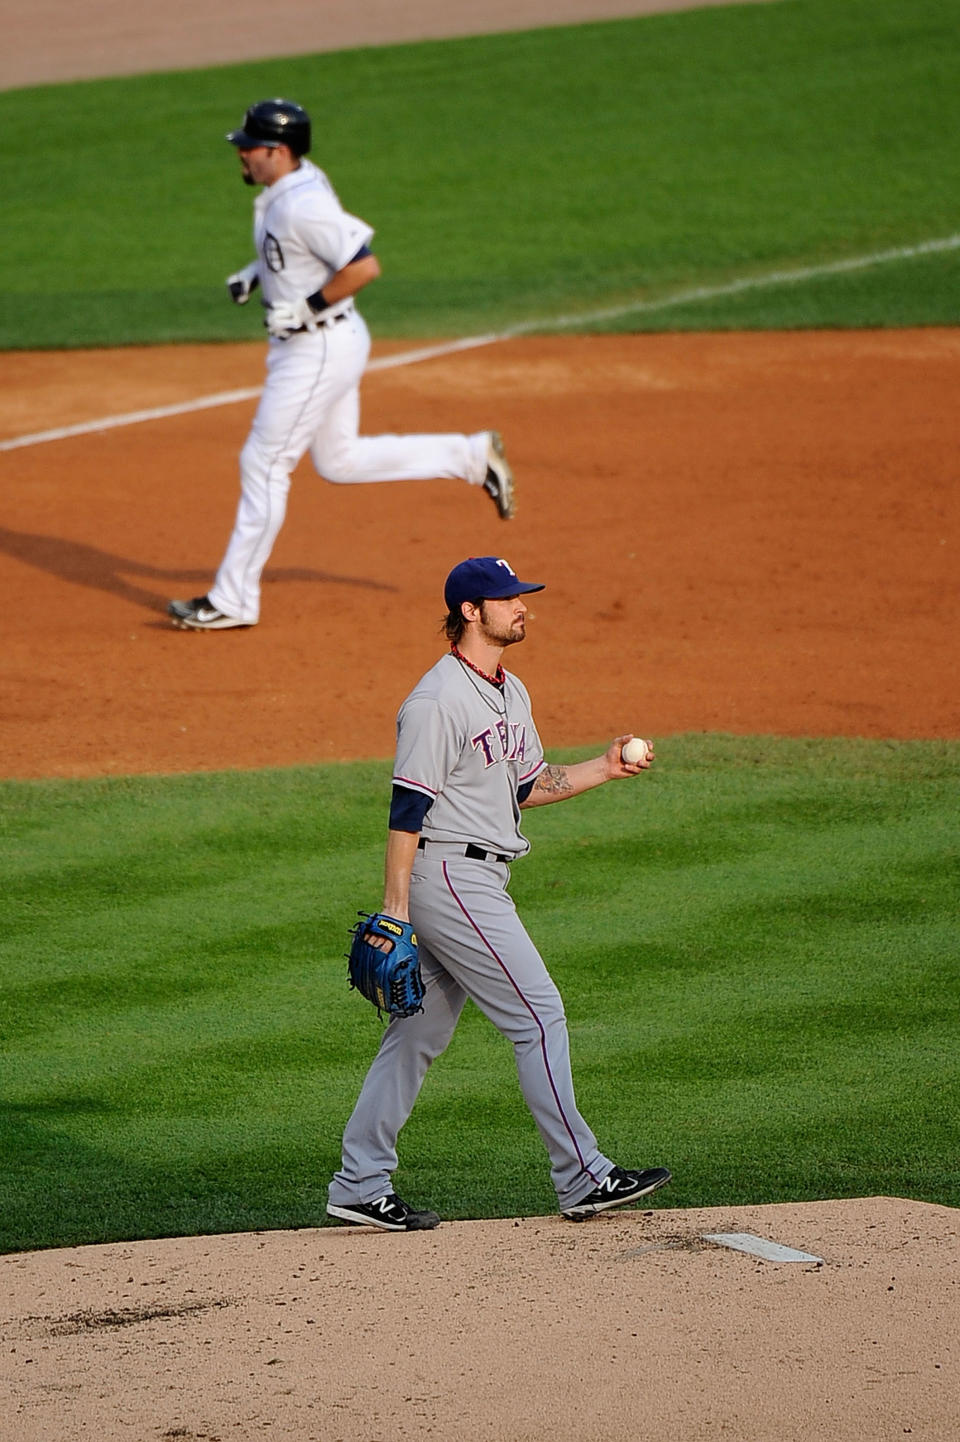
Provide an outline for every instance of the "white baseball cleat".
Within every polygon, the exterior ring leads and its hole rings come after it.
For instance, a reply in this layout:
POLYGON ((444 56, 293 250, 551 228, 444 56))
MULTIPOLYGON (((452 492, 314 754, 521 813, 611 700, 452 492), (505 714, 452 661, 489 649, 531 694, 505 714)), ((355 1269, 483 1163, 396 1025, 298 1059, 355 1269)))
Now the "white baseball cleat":
POLYGON ((515 514, 514 478, 506 456, 501 435, 496 430, 488 433, 486 476, 483 483, 483 489, 491 498, 496 506, 499 516, 505 520, 511 519, 515 514))
POLYGON ((174 600, 168 604, 167 611, 176 627, 183 629, 203 631, 243 627, 253 624, 225 614, 211 604, 208 596, 201 596, 188 601, 174 600))

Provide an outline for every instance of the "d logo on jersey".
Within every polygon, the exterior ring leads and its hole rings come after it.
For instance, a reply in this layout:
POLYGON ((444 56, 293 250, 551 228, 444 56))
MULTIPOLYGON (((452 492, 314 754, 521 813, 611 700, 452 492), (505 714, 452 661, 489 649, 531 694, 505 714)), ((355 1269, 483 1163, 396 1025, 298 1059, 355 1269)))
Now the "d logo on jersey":
POLYGON ((282 249, 279 242, 272 233, 268 232, 264 235, 263 248, 263 256, 268 269, 273 273, 278 273, 284 269, 284 259, 282 249))
POLYGON ((485 769, 493 765, 506 761, 521 761, 525 758, 526 744, 525 726, 521 723, 509 723, 504 719, 500 719, 494 727, 490 727, 470 738, 472 747, 483 755, 485 769))

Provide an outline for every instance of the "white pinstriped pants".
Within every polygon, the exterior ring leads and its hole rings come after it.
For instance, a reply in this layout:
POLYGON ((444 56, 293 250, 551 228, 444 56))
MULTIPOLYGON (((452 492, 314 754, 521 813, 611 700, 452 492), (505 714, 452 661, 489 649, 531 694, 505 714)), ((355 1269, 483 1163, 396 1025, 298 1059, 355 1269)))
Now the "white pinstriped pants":
POLYGON ((459 478, 479 486, 486 476, 487 433, 359 437, 360 383, 369 355, 370 339, 366 324, 354 308, 342 320, 269 344, 266 379, 252 427, 240 456, 241 494, 233 531, 209 595, 214 607, 251 625, 259 620, 261 575, 284 521, 292 471, 308 450, 319 474, 332 483, 347 484, 437 478, 459 478))
POLYGON ((594 1135, 577 1109, 570 1065, 568 1035, 562 1001, 506 890, 509 866, 465 858, 459 848, 431 843, 415 862, 410 893, 411 918, 420 944, 421 968, 426 986, 423 1014, 390 1020, 344 1133, 341 1166, 329 1186, 329 1200, 335 1205, 371 1202, 393 1190, 391 1176, 397 1165, 396 1140, 414 1105, 429 1067, 448 1045, 468 996, 513 1045, 522 1093, 547 1149, 560 1209, 578 1202, 611 1171, 613 1163, 600 1152, 594 1135))

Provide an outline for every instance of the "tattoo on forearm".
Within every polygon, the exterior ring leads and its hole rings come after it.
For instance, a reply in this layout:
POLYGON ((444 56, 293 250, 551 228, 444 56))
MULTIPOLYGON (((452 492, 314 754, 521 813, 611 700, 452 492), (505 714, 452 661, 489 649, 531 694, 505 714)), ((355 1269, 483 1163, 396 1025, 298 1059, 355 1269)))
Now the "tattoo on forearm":
POLYGON ((538 776, 535 783, 535 789, 553 795, 558 795, 571 792, 573 789, 566 766, 548 765, 538 776))

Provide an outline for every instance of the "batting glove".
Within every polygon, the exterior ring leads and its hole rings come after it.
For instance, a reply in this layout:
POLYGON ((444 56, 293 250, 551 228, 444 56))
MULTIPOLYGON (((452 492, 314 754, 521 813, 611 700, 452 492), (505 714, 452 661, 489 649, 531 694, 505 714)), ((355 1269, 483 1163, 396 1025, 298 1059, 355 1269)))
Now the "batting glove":
POLYGON ((293 302, 279 301, 268 306, 264 322, 271 336, 284 340, 294 333, 305 328, 312 330, 317 329, 317 316, 305 298, 293 302))
POLYGON ((240 271, 228 277, 225 283, 233 301, 238 304, 246 304, 252 292, 259 285, 258 262, 254 261, 240 271))

